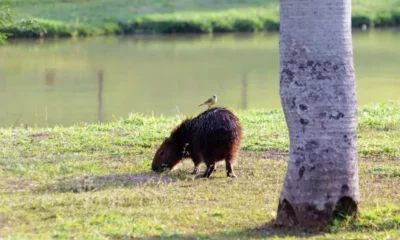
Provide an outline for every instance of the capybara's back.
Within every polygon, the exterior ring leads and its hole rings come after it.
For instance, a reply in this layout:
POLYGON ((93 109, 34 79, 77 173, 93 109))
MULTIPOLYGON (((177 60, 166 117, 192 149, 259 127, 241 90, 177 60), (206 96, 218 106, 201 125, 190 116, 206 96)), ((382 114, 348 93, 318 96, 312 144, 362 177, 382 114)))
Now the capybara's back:
POLYGON ((239 149, 242 136, 242 129, 238 119, 232 112, 225 108, 219 107, 206 110, 195 118, 185 120, 172 132, 170 137, 166 139, 157 151, 153 161, 153 170, 157 170, 164 166, 171 168, 178 163, 181 159, 185 157, 185 151, 192 159, 195 166, 193 174, 198 174, 200 162, 203 162, 208 166, 202 177, 209 177, 216 169, 216 163, 225 159, 226 164, 227 176, 236 177, 232 169, 232 165, 235 161, 239 149))
POLYGON ((193 150, 204 153, 205 161, 210 158, 220 160, 224 159, 226 157, 232 157, 237 151, 239 147, 242 134, 242 129, 236 116, 229 110, 222 108, 213 108, 204 112, 194 119, 192 121, 191 134, 193 150))

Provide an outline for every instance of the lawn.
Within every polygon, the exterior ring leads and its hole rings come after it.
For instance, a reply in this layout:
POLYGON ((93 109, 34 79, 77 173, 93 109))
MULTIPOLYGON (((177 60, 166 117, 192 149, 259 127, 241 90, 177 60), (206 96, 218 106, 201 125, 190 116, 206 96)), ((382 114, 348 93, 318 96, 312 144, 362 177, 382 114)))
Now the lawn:
MULTIPOLYGON (((159 33, 198 33, 233 32, 276 31, 279 27, 279 13, 278 8, 279 2, 275 0, 264 1, 260 0, 223 0, 219 1, 203 0, 88 0, 84 1, 76 0, 63 1, 59 0, 0 0, 0 5, 9 5, 23 17, 36 18, 48 31, 46 36, 81 36, 103 34, 140 33, 144 32, 159 33)), ((398 26, 400 22, 400 0, 353 0, 353 27, 361 27, 364 23, 368 26, 398 26)), ((4 30, 14 33, 14 37, 39 37, 40 33, 38 29, 27 31, 17 27, 12 27, 4 30)))
POLYGON ((150 238, 209 238, 218 239, 257 238, 297 239, 306 236, 317 239, 382 239, 386 237, 400 238, 400 169, 398 162, 400 158, 400 102, 390 102, 385 104, 362 106, 359 111, 359 157, 361 202, 360 206, 361 216, 357 222, 336 223, 322 232, 315 233, 277 230, 267 225, 275 218, 278 200, 287 165, 288 138, 286 125, 281 110, 261 110, 236 111, 244 128, 244 138, 238 163, 234 168, 239 178, 234 179, 226 178, 224 171, 220 170, 209 179, 196 179, 188 173, 193 168, 189 159, 169 175, 157 175, 150 171, 151 160, 157 146, 173 127, 182 120, 183 116, 167 117, 149 117, 133 114, 127 119, 122 119, 106 124, 81 124, 70 127, 36 128, 15 127, 0 130, 0 238, 9 239, 73 239, 126 239, 139 237, 150 238))

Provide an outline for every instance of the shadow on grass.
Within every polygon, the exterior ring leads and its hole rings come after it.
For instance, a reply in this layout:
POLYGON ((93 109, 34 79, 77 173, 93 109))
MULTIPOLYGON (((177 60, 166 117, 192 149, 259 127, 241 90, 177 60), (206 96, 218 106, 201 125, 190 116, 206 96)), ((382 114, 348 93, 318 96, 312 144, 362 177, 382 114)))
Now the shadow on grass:
POLYGON ((182 239, 186 240, 197 239, 256 239, 271 239, 280 238, 295 237, 304 238, 314 236, 321 236, 325 233, 321 231, 310 232, 299 230, 293 230, 286 228, 282 228, 274 227, 274 222, 270 222, 264 225, 254 228, 248 229, 244 229, 236 231, 215 232, 204 234, 187 234, 189 235, 174 233, 164 233, 157 236, 152 236, 140 238, 133 238, 128 236, 120 235, 108 235, 112 239, 182 239))
POLYGON ((360 225, 360 221, 354 221, 347 225, 339 227, 333 225, 329 226, 324 230, 307 230, 296 228, 287 228, 275 227, 273 221, 272 221, 264 225, 254 228, 245 229, 234 231, 228 231, 194 234, 182 234, 170 232, 171 233, 166 232, 156 236, 151 236, 138 238, 122 235, 107 235, 112 239, 185 239, 183 240, 200 239, 278 239, 319 237, 325 239, 324 236, 328 239, 332 239, 334 234, 342 232, 346 232, 350 234, 355 233, 355 239, 357 239, 357 233, 376 232, 384 232, 388 230, 398 229, 399 226, 391 221, 391 224, 381 223, 364 226, 360 225), (329 237, 324 235, 329 234, 329 237))
POLYGON ((124 187, 137 186, 135 185, 145 184, 166 183, 176 181, 177 177, 156 174, 151 172, 146 173, 134 174, 116 174, 101 176, 82 176, 71 179, 65 180, 61 179, 56 183, 39 187, 37 190, 39 192, 56 192, 60 193, 65 192, 69 192, 78 193, 83 192, 103 190, 109 188, 124 187))
MULTIPOLYGON (((400 218, 398 217, 400 213, 400 207, 396 205, 387 205, 374 209, 367 209, 356 218, 338 219, 334 220, 331 224, 325 227, 303 228, 298 226, 294 227, 286 227, 276 226, 274 220, 272 220, 263 225, 253 228, 248 228, 236 230, 229 230, 204 233, 182 234, 174 232, 164 232, 158 235, 148 236, 139 239, 270 239, 305 238, 314 237, 328 239, 336 239, 334 234, 343 234, 354 239, 359 239, 360 234, 364 235, 370 233, 375 233, 379 232, 384 233, 388 231, 400 229, 400 218)), ((123 235, 107 235, 112 239, 138 239, 123 235)), ((337 236, 338 239, 342 237, 337 236)))

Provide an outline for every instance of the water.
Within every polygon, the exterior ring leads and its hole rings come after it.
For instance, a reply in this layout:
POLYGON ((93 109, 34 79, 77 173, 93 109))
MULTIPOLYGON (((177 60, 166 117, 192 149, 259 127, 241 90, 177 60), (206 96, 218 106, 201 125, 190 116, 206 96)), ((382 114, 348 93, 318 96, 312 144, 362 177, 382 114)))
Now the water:
MULTIPOLYGON (((278 89, 279 69, 278 40, 278 34, 255 34, 248 35, 194 36, 167 36, 103 37, 72 40, 24 40, 12 41, 10 45, 0 47, 0 127, 24 124, 41 126, 70 125, 81 122, 111 121, 116 118, 126 117, 133 112, 154 116, 180 114, 193 115, 204 109, 197 106, 213 94, 218 94, 218 104, 236 109, 265 108, 281 108, 278 89)), ((390 100, 400 100, 400 32, 393 30, 377 30, 367 33, 353 33, 354 54, 359 101, 360 105, 383 102, 390 100)))

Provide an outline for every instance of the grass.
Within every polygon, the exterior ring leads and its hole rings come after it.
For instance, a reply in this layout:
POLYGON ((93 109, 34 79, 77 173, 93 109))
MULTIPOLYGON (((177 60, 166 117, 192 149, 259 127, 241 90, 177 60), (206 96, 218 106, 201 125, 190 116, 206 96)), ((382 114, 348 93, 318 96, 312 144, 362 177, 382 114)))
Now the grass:
MULTIPOLYGON (((160 33, 201 33, 234 32, 275 31, 279 29, 279 13, 278 8, 279 2, 275 0, 264 1, 260 0, 248 0, 244 1, 236 0, 207 1, 193 0, 148 0, 144 1, 118 0, 93 0, 87 1, 71 0, 67 1, 51 0, 0 0, 0 5, 8 4, 23 16, 35 18, 44 25, 48 31, 45 36, 83 36, 105 34, 160 33)), ((400 25, 400 0, 353 0, 353 26, 358 28, 363 25, 380 27, 395 26, 400 25)), ((2 30, 11 32, 17 37, 39 37, 43 34, 38 29, 26 30, 19 28, 11 28, 2 30)))
POLYGON ((196 179, 187 173, 192 169, 192 162, 186 161, 170 175, 157 175, 150 172, 150 163, 156 147, 174 125, 181 120, 182 116, 156 118, 133 114, 127 119, 123 119, 107 124, 76 125, 71 127, 33 128, 14 127, 0 130, 0 237, 7 239, 71 239, 126 239, 138 237, 153 238, 207 239, 268 238, 298 239, 306 236, 312 239, 374 239, 387 237, 400 238, 400 193, 398 189, 400 182, 400 170, 397 163, 400 157, 400 102, 392 102, 361 107, 359 113, 359 132, 361 215, 358 221, 336 222, 324 232, 312 233, 272 229, 266 224, 275 218, 278 200, 287 165, 288 138, 286 125, 281 111, 250 110, 237 112, 245 130, 241 154, 235 170, 239 177, 235 179, 227 179, 221 169, 210 179, 196 179))

